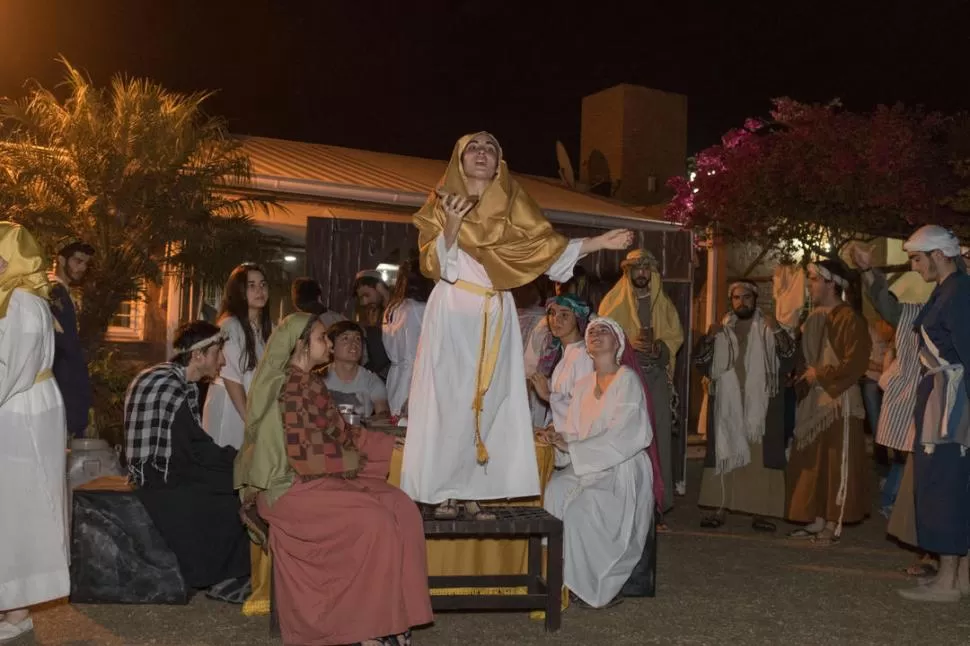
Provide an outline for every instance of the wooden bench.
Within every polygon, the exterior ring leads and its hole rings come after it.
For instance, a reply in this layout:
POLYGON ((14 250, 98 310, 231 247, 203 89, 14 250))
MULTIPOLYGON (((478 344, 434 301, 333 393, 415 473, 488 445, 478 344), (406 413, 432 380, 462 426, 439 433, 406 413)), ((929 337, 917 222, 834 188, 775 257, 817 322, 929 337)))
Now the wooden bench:
POLYGON ((455 538, 528 538, 528 572, 523 575, 470 575, 429 577, 429 586, 432 590, 446 588, 466 588, 525 587, 528 593, 516 595, 474 595, 431 595, 433 610, 545 610, 545 629, 550 632, 558 630, 561 624, 561 600, 563 561, 563 523, 540 507, 500 506, 487 506, 486 510, 495 514, 496 520, 476 520, 462 516, 454 520, 435 520, 433 507, 421 507, 426 539, 455 538), (547 537, 547 577, 542 576, 542 537, 547 537))

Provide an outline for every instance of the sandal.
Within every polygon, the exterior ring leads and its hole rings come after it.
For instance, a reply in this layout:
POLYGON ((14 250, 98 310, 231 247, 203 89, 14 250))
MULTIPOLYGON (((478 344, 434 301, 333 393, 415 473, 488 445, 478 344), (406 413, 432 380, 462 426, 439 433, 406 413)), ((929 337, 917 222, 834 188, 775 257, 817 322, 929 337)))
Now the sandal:
POLYGON ((438 505, 434 510, 434 518, 437 520, 455 520, 459 514, 459 509, 456 501, 452 499, 449 499, 438 505))
POLYGON ((936 575, 938 571, 936 566, 933 564, 925 562, 921 562, 902 569, 902 571, 907 575, 920 578, 927 577, 932 577, 936 575))
POLYGON ((827 547, 835 545, 840 542, 840 537, 835 535, 832 531, 822 531, 810 539, 813 545, 821 547, 827 547))
POLYGON ((765 532, 775 532, 777 528, 775 524, 761 517, 754 517, 751 526, 754 531, 765 532))
POLYGON ((496 520, 496 516, 494 512, 484 510, 479 503, 469 501, 464 504, 465 512, 475 520, 478 521, 487 521, 496 520))
POLYGON ((813 539, 818 536, 820 532, 814 532, 807 530, 803 528, 796 528, 788 533, 787 536, 789 538, 798 540, 813 539))

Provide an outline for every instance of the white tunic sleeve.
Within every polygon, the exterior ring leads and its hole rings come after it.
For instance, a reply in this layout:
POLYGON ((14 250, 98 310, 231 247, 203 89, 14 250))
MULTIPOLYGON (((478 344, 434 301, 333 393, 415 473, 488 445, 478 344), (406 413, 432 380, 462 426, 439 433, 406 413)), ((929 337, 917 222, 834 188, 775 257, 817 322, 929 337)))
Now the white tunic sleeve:
POLYGON ((32 387, 39 373, 49 366, 45 365, 46 354, 43 350, 45 335, 53 337, 53 325, 47 304, 41 298, 20 290, 15 290, 10 298, 6 315, 0 322, 0 407, 4 406, 11 398, 28 390, 32 387))
POLYGON ((585 239, 579 238, 570 240, 566 248, 560 256, 553 264, 546 273, 549 278, 556 282, 566 282, 572 277, 574 268, 576 264, 582 257, 580 250, 585 239))
POLYGON ((222 322, 221 327, 228 337, 223 347, 225 363, 220 372, 220 378, 242 385, 244 381, 245 366, 243 364, 245 353, 245 334, 239 321, 234 317, 229 317, 222 322))
POLYGON ((457 239, 449 250, 446 246, 444 233, 440 233, 436 241, 436 250, 439 262, 441 275, 441 279, 453 283, 459 279, 459 247, 457 239))
MULTIPOLYGON (((605 395, 605 401, 584 439, 569 442, 568 447, 573 468, 577 475, 584 475, 609 469, 633 457, 646 448, 653 436, 648 416, 642 387, 637 376, 628 369, 622 369, 605 395)), ((571 403, 567 425, 570 432, 579 431, 576 425, 584 397, 576 396, 571 403)))

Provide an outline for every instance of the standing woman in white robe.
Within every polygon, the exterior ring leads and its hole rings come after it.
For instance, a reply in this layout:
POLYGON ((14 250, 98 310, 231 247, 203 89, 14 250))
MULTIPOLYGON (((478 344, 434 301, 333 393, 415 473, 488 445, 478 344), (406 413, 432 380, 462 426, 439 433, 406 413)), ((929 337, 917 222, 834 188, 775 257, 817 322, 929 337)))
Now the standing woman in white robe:
POLYGON ((442 182, 413 219, 419 231, 421 272, 437 282, 426 309, 411 390, 407 433, 400 487, 416 501, 439 505, 435 515, 444 519, 458 516, 457 500, 466 501, 466 512, 479 519, 494 517, 480 508, 476 501, 538 496, 540 489, 523 363, 523 345, 510 290, 528 283, 544 273, 557 282, 568 280, 577 261, 584 255, 604 249, 624 249, 632 245, 633 233, 621 229, 594 238, 569 240, 554 232, 539 208, 510 175, 497 140, 486 132, 463 136, 456 145, 442 182))
POLYGON ((407 416, 407 405, 425 308, 433 286, 432 282, 421 274, 416 262, 407 261, 400 266, 393 294, 384 312, 382 331, 382 339, 386 353, 391 362, 386 382, 390 414, 395 417, 407 416))
POLYGON ((565 428, 557 429, 550 439, 569 462, 568 466, 554 474, 545 491, 545 509, 564 522, 564 582, 575 598, 589 606, 598 608, 613 605, 641 557, 653 519, 653 470, 646 449, 654 437, 642 383, 636 372, 621 364, 625 342, 622 329, 612 319, 600 318, 592 320, 586 331, 587 347, 596 369, 576 384, 569 407, 565 428))
POLYGON ((209 387, 203 412, 203 428, 219 446, 232 446, 238 450, 243 442, 248 391, 252 383, 256 368, 272 330, 268 304, 269 291, 265 273, 260 266, 252 263, 243 263, 234 269, 226 284, 217 324, 228 337, 223 349, 226 362, 218 377, 209 387))
POLYGON ((0 511, 0 642, 11 640, 34 628, 28 608, 70 594, 66 494, 66 414, 62 398, 52 373, 54 350, 54 323, 48 300, 50 288, 45 270, 47 261, 28 230, 8 222, 0 222, 0 511))

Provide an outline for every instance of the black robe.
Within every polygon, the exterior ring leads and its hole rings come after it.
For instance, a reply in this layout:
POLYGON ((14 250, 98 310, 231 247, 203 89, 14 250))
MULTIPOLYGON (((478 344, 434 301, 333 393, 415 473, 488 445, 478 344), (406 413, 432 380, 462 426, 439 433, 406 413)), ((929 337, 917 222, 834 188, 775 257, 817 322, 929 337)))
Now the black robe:
POLYGON ((92 405, 92 395, 87 360, 79 336, 77 313, 69 291, 62 283, 56 283, 51 291, 52 313, 62 329, 55 334, 55 355, 52 369, 65 405, 68 434, 73 437, 83 437, 88 424, 89 409, 92 405))
POLYGON ((171 550, 176 554, 186 584, 195 589, 207 588, 226 579, 248 576, 250 572, 250 539, 239 517, 240 501, 233 487, 233 466, 236 450, 231 447, 219 447, 194 419, 186 402, 176 413, 171 432, 172 453, 166 480, 162 472, 146 464, 144 471, 145 480, 137 495, 171 550))

